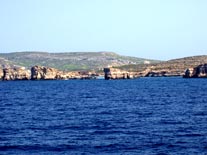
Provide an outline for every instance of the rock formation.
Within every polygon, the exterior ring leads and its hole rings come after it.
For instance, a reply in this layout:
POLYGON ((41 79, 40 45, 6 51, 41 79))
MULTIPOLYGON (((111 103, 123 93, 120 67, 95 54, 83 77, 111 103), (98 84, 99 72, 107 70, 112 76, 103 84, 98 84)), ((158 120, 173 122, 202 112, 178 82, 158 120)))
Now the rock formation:
MULTIPOLYGON (((95 79, 100 76, 94 71, 89 72, 91 71, 68 72, 60 71, 54 68, 42 66, 34 66, 30 69, 32 70, 27 70, 23 67, 5 68, 2 71, 0 68, 0 78, 1 76, 3 80, 59 80, 78 79, 95 79)), ((105 79, 130 79, 140 77, 140 74, 147 74, 148 72, 143 73, 133 72, 129 72, 122 70, 114 68, 105 68, 104 71, 105 75, 105 79)))
POLYGON ((29 70, 27 70, 23 67, 19 68, 4 68, 3 71, 3 77, 2 79, 7 81, 10 80, 29 80, 31 75, 29 70))
POLYGON ((4 76, 3 71, 3 70, 4 69, 0 68, 0 80, 4 79, 3 78, 3 74, 4 76))
POLYGON ((182 72, 178 69, 175 67, 176 68, 172 67, 168 67, 164 68, 166 67, 161 68, 163 67, 150 66, 148 67, 143 71, 140 73, 142 73, 141 76, 144 77, 165 77, 178 76, 182 76, 183 74, 183 72, 182 72))
POLYGON ((95 75, 90 72, 68 72, 60 71, 54 68, 47 67, 41 66, 35 66, 31 68, 31 80, 59 80, 76 79, 92 79, 94 76, 95 75))
POLYGON ((104 74, 105 74, 104 76, 106 80, 113 79, 130 79, 134 78, 134 75, 132 73, 118 69, 114 68, 104 68, 104 74))
POLYGON ((82 79, 82 77, 79 72, 70 72, 58 71, 56 77, 56 79, 62 80, 75 79, 82 79))
POLYGON ((207 64, 202 64, 194 68, 188 68, 185 72, 184 76, 182 77, 187 78, 207 78, 207 64))
POLYGON ((53 68, 41 66, 33 66, 31 69, 31 80, 52 80, 57 79, 58 71, 58 70, 53 68))
POLYGON ((145 76, 146 77, 166 77, 177 76, 181 76, 183 75, 179 72, 173 72, 169 70, 151 70, 153 71, 149 71, 145 76))

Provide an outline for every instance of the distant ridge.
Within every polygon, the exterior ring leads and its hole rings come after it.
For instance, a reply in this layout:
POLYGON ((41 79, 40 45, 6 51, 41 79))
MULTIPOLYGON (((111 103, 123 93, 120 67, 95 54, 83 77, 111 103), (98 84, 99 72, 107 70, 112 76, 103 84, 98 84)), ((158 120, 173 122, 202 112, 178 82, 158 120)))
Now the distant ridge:
POLYGON ((140 72, 147 70, 148 69, 154 70, 152 71, 156 72, 163 71, 167 71, 172 73, 183 74, 186 69, 189 68, 193 68, 201 64, 203 64, 207 63, 207 55, 200 55, 198 56, 193 56, 181 58, 169 60, 167 61, 163 61, 158 63, 152 64, 137 64, 133 65, 133 64, 128 65, 124 65, 117 68, 127 70, 129 71, 140 72))
POLYGON ((205 62, 206 62, 207 58, 207 55, 198 55, 196 56, 191 56, 180 58, 168 60, 167 62, 178 62, 182 63, 181 62, 186 63, 195 62, 193 63, 197 62, 195 63, 199 62, 197 63, 202 62, 200 63, 205 62))
POLYGON ((31 66, 37 65, 46 66, 56 68, 60 70, 72 71, 79 70, 96 70, 101 69, 108 66, 120 66, 132 64, 133 64, 156 63, 161 61, 157 60, 153 60, 126 56, 119 55, 113 52, 75 52, 53 53, 45 52, 33 51, 26 51, 22 52, 2 53, 0 53, 0 64, 2 67, 9 66, 22 66, 28 68, 33 67, 31 66))

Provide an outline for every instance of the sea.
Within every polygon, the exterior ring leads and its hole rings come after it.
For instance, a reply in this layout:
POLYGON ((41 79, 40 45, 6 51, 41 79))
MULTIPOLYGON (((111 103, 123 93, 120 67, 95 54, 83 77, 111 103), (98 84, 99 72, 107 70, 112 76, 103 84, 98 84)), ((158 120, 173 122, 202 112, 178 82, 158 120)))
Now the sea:
POLYGON ((0 81, 0 155, 85 155, 90 154, 111 155, 207 155, 207 79, 184 79, 180 77, 153 77, 130 80, 87 80, 43 81, 0 81))

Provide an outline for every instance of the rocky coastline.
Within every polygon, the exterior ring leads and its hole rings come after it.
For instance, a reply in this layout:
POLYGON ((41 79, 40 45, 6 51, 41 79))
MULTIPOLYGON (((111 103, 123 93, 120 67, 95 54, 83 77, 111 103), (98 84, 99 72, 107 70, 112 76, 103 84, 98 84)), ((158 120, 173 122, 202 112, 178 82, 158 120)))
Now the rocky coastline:
POLYGON ((153 70, 153 68, 148 68, 143 71, 139 72, 131 72, 111 67, 106 68, 102 69, 104 74, 99 74, 94 71, 93 72, 85 71, 73 71, 68 72, 59 70, 54 68, 42 66, 34 66, 29 70, 24 67, 2 68, 0 68, 0 79, 4 81, 25 80, 60 80, 81 79, 99 79, 99 77, 104 75, 104 79, 108 80, 125 79, 132 79, 142 77, 166 77, 177 76, 181 76, 184 78, 207 78, 207 64, 202 64, 195 67, 186 69, 183 73, 179 72, 170 72, 170 70, 153 70))
POLYGON ((149 67, 142 71, 134 72, 136 71, 130 72, 125 70, 121 70, 116 68, 104 68, 104 73, 106 81, 107 80, 113 79, 111 80, 118 79, 131 79, 143 77, 169 77, 182 76, 184 75, 184 71, 182 72, 174 70, 176 71, 167 70, 167 69, 154 70, 153 67, 149 67))
POLYGON ((181 71, 176 69, 177 68, 171 69, 164 69, 156 70, 152 67, 150 67, 140 72, 130 72, 122 70, 115 68, 106 68, 104 69, 105 77, 106 80, 113 79, 130 79, 142 77, 172 77, 179 76, 185 78, 207 78, 207 63, 196 66, 197 67, 192 68, 189 68, 182 72, 181 71))
POLYGON ((72 72, 68 72, 60 71, 54 68, 42 66, 34 66, 29 70, 24 67, 5 68, 0 68, 0 79, 4 81, 8 81, 27 80, 61 80, 78 79, 94 79, 98 76, 99 76, 98 74, 94 72, 80 71, 72 72))
POLYGON ((207 64, 207 55, 193 56, 169 60, 167 61, 154 60, 138 58, 117 55, 116 53, 106 52, 86 52, 58 53, 36 52, 15 52, 13 53, 2 53, 0 56, 0 80, 8 81, 13 80, 58 80, 81 79, 104 79, 108 80, 123 79, 132 79, 142 77, 169 77, 180 76, 186 78, 193 78, 206 77, 206 73, 205 69, 200 68, 205 68, 205 64, 207 64), (195 69, 196 67, 201 69, 195 69))
POLYGON ((29 80, 30 78, 30 71, 25 69, 26 68, 22 67, 20 68, 4 68, 3 71, 2 79, 6 81, 13 80, 29 80))

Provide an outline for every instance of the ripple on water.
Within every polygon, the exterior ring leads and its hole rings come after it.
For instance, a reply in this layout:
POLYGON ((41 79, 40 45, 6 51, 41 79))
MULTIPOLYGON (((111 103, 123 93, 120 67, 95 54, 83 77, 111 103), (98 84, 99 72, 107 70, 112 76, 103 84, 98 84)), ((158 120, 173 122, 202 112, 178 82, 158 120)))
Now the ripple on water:
POLYGON ((178 78, 141 78, 136 80, 127 80, 107 81, 101 80, 83 81, 79 80, 61 81, 25 81, 1 82, 0 89, 0 154, 131 154, 150 154, 169 155, 185 154, 192 155, 197 154, 201 155, 207 154, 207 122, 207 108, 206 81, 202 79, 195 80, 178 78))

